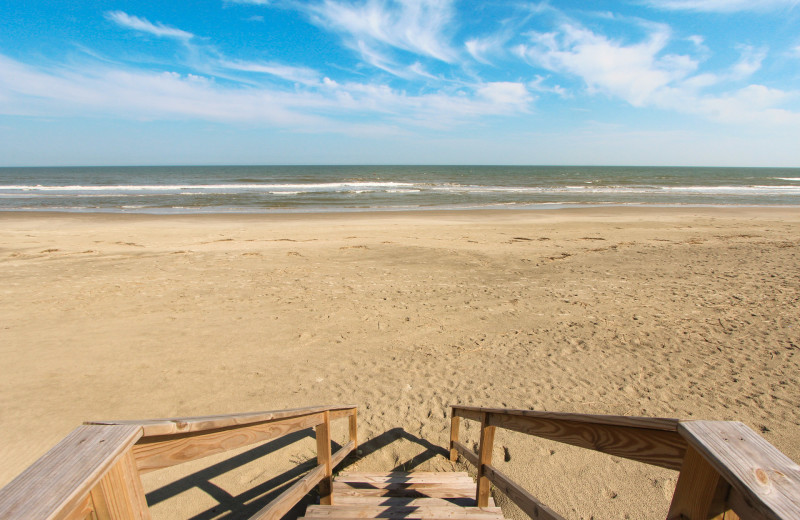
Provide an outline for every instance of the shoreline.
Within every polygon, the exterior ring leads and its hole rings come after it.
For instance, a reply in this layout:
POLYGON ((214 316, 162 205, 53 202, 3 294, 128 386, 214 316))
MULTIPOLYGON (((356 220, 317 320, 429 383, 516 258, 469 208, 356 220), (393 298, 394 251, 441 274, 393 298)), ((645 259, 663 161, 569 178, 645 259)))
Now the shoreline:
POLYGON ((37 218, 41 217, 133 219, 140 218, 144 220, 195 218, 199 219, 236 218, 260 220, 294 220, 310 218, 332 219, 330 218, 353 219, 373 217, 455 216, 482 215, 492 217, 506 216, 565 215, 582 215, 618 213, 621 215, 638 213, 645 214, 663 213, 668 214, 725 214, 760 213, 778 215, 800 214, 800 205, 679 205, 609 204, 605 205, 586 204, 578 204, 544 208, 463 208, 444 209, 440 208, 386 209, 323 210, 315 211, 223 212, 178 212, 162 213, 140 212, 96 211, 18 210, 0 210, 0 218, 12 220, 23 220, 28 217, 37 218))

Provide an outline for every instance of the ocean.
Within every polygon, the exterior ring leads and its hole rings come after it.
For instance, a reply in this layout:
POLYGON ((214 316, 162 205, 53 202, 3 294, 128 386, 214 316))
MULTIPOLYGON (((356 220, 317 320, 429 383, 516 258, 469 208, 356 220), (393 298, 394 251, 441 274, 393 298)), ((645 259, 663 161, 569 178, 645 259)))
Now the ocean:
POLYGON ((800 206, 800 168, 595 167, 571 166, 166 166, 162 167, 76 167, 0 168, 0 211, 44 211, 142 213, 243 213, 453 209, 537 209, 595 205, 800 206))

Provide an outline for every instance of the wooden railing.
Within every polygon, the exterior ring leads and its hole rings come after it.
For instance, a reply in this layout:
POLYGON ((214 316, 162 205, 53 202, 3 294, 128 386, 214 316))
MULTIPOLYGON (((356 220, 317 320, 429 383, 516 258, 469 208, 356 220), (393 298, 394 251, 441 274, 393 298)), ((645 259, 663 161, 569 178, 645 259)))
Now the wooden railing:
POLYGON ((92 518, 100 520, 134 519, 143 520, 150 518, 140 474, 283 436, 309 428, 316 428, 317 466, 254 515, 253 520, 278 520, 317 485, 322 504, 331 504, 332 469, 357 447, 357 410, 355 406, 322 406, 297 409, 216 416, 130 421, 87 422, 80 426, 0 491, 0 520, 26 519, 69 520, 92 518), (330 422, 345 417, 349 417, 349 441, 335 453, 331 454, 330 422))
POLYGON ((707 520, 758 519, 781 520, 800 519, 800 467, 744 424, 738 422, 704 421, 541 412, 536 411, 453 406, 451 420, 450 459, 455 462, 459 455, 477 467, 477 500, 479 507, 487 507, 491 483, 532 518, 552 520, 563 519, 492 465, 492 451, 495 428, 502 428, 679 471, 679 476, 667 519, 707 520), (459 442, 460 418, 477 421, 481 424, 478 454, 459 442))

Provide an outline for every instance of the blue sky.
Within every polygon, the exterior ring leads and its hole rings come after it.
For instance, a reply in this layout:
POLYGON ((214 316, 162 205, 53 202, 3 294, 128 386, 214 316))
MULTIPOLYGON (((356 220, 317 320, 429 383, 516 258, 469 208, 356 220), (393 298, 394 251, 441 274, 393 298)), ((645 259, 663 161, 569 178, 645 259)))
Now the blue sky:
POLYGON ((0 6, 0 165, 239 164, 560 164, 754 166, 800 166, 800 3, 796 0, 652 0, 551 2, 411 0, 199 0, 191 2, 144 1, 6 0, 0 6))

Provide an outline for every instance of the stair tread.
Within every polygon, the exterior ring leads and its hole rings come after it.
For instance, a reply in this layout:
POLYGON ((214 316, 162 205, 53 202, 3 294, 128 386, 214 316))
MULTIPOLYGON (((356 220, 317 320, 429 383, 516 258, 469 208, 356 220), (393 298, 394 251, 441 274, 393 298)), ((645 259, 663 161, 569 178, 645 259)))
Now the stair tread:
POLYGON ((382 472, 346 472, 336 476, 333 483, 333 505, 313 505, 308 507, 304 519, 344 520, 374 518, 394 520, 434 520, 438 519, 455 520, 504 520, 502 512, 490 497, 489 507, 481 508, 476 507, 476 483, 464 472, 382 472))
MULTIPOLYGON (((438 506, 461 507, 475 507, 476 503, 474 495, 467 497, 401 497, 378 497, 348 496, 336 495, 334 503, 335 506, 346 505, 396 506, 438 506)), ((493 499, 489 498, 489 505, 493 507, 495 506, 493 499)))
POLYGON ((305 517, 312 518, 329 518, 333 517, 342 518, 414 518, 425 519, 466 517, 475 520, 499 520, 503 518, 502 513, 499 507, 489 507, 485 508, 448 506, 363 506, 353 505, 333 506, 312 505, 307 508, 305 517))

